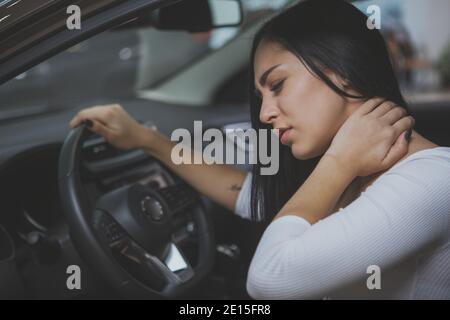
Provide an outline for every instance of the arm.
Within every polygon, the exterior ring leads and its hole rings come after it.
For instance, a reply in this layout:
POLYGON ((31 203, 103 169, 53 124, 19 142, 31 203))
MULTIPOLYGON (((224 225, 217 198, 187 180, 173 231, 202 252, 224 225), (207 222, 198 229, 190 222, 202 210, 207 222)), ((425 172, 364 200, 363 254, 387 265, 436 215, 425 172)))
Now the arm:
POLYGON ((278 219, 287 215, 296 215, 305 219, 311 224, 313 224, 329 215, 342 194, 355 177, 352 172, 339 165, 337 159, 332 156, 324 155, 319 162, 316 167, 308 178, 299 189, 283 207, 274 219, 278 219))
POLYGON ((368 276, 366 272, 368 265, 378 265, 382 271, 421 249, 436 239, 447 234, 450 227, 450 199, 447 194, 450 189, 450 155, 445 161, 437 157, 421 159, 415 155, 384 174, 356 200, 344 209, 312 225, 304 219, 295 215, 286 215, 272 222, 263 235, 251 264, 247 282, 247 290, 252 297, 260 299, 293 299, 316 298, 329 293, 353 281, 360 281, 363 287, 368 276))
POLYGON ((159 160, 198 191, 232 211, 234 211, 239 192, 246 175, 246 173, 229 166, 216 164, 212 165, 204 164, 187 164, 175 165, 171 159, 171 154, 172 148, 176 144, 163 135, 153 130, 145 128, 136 121, 119 105, 110 105, 106 106, 98 106, 82 110, 70 121, 70 126, 74 127, 85 121, 90 124, 90 130, 102 136, 110 143, 114 146, 120 149, 142 149, 159 160))
MULTIPOLYGON (((237 199, 246 175, 246 173, 227 165, 213 164, 174 164, 171 159, 171 152, 176 143, 170 140, 158 132, 148 130, 148 132, 144 133, 145 139, 142 147, 146 152, 159 160, 163 163, 176 174, 187 182, 198 191, 206 196, 222 205, 231 211, 234 212, 237 199)), ((196 157, 201 155, 194 154, 196 157)))

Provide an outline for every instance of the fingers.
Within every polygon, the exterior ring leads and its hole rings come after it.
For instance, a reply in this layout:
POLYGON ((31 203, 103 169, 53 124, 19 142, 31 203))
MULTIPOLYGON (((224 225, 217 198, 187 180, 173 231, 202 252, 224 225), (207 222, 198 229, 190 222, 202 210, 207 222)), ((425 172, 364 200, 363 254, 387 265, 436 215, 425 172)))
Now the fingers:
POLYGON ((394 123, 392 126, 394 128, 397 135, 405 131, 407 131, 413 128, 415 124, 415 120, 414 118, 410 116, 405 116, 407 117, 403 117, 394 123))
POLYGON ((381 117, 393 109, 396 105, 394 102, 390 101, 384 101, 384 102, 377 106, 370 114, 375 117, 377 118, 381 117))
POLYGON ((81 111, 71 120, 69 124, 71 128, 74 128, 78 126, 82 123, 88 120, 92 120, 91 121, 95 120, 99 121, 99 114, 98 107, 90 107, 92 108, 85 109, 81 111))
POLYGON ((375 98, 369 100, 359 107, 355 112, 361 115, 363 115, 367 114, 371 112, 377 107, 385 101, 385 99, 383 98, 375 98))
POLYGON ((398 161, 407 153, 408 149, 409 139, 411 131, 414 126, 415 122, 414 118, 410 116, 403 116, 392 125, 393 129, 394 128, 396 139, 383 161, 383 167, 388 168, 394 164, 398 161))
POLYGON ((382 98, 375 98, 368 101, 359 108, 361 110, 356 110, 362 115, 369 115, 375 118, 379 118, 385 123, 391 125, 403 117, 407 115, 407 110, 397 105, 391 101, 387 101, 382 98))
POLYGON ((74 117, 70 123, 70 128, 74 128, 80 125, 81 123, 86 122, 89 129, 91 131, 104 137, 105 137, 108 141, 112 133, 112 130, 102 123, 101 121, 97 120, 98 116, 99 115, 92 114, 90 111, 86 110, 87 112, 81 113, 74 117))
POLYGON ((395 123, 406 116, 407 114, 407 110, 401 107, 397 106, 395 107, 394 107, 389 111, 387 112, 382 116, 379 118, 385 123, 391 125, 395 123))
POLYGON ((112 119, 115 108, 116 109, 121 107, 118 105, 106 105, 104 106, 97 106, 85 109, 79 112, 70 122, 70 127, 73 128, 79 125, 84 121, 88 120, 100 122, 105 125, 112 119))
POLYGON ((386 169, 390 167, 400 160, 402 159, 402 157, 406 155, 408 151, 408 142, 406 136, 406 131, 401 134, 400 134, 394 143, 385 157, 382 162, 382 166, 386 169))
POLYGON ((93 121, 92 122, 92 126, 88 129, 95 133, 102 136, 107 140, 109 141, 111 137, 112 133, 112 130, 111 130, 100 122, 95 120, 93 121))

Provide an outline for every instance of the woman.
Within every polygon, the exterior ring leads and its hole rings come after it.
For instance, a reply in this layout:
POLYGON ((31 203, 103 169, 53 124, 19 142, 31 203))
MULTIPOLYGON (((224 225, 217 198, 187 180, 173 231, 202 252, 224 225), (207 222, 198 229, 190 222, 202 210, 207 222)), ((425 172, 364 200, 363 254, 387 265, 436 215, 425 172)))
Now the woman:
POLYGON ((268 22, 255 36, 250 64, 255 82, 250 84, 252 121, 254 129, 271 128, 280 136, 280 171, 274 176, 259 176, 259 165, 253 166, 253 173, 248 175, 224 165, 174 165, 169 158, 173 143, 155 131, 145 129, 127 115, 120 106, 100 106, 81 111, 71 122, 72 128, 89 119, 93 131, 103 136, 118 148, 141 148, 160 160, 200 192, 244 217, 270 222, 259 244, 248 273, 247 290, 253 298, 289 299, 334 297, 341 298, 450 298, 449 250, 450 176, 450 148, 439 147, 413 130, 414 120, 409 116, 389 59, 385 44, 378 30, 367 30, 365 16, 351 5, 340 1, 315 0, 302 2, 268 22), (381 270, 381 280, 370 284, 368 270, 381 270))

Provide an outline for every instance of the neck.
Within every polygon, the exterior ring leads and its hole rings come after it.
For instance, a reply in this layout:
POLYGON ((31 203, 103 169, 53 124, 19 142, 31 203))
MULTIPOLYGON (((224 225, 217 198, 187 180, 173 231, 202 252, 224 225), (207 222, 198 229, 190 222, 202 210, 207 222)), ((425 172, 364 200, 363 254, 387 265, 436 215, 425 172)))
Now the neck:
MULTIPOLYGON (((351 184, 347 188, 340 198, 336 205, 335 210, 345 207, 359 197, 361 193, 367 189, 375 180, 385 172, 391 168, 386 170, 369 176, 363 177, 359 177, 355 178, 351 184)), ((408 147, 408 151, 399 161, 403 160, 410 155, 421 150, 433 148, 438 146, 429 140, 425 138, 419 134, 415 131, 413 131, 408 147)))

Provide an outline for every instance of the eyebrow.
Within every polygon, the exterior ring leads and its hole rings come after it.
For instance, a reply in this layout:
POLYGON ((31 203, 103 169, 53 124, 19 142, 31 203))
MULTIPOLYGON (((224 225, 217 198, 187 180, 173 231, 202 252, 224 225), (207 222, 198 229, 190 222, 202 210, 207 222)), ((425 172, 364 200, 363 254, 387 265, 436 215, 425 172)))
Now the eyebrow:
POLYGON ((282 64, 278 64, 276 65, 275 65, 266 70, 261 76, 259 80, 260 85, 263 87, 264 87, 266 82, 269 75, 273 70, 281 65, 282 64))

